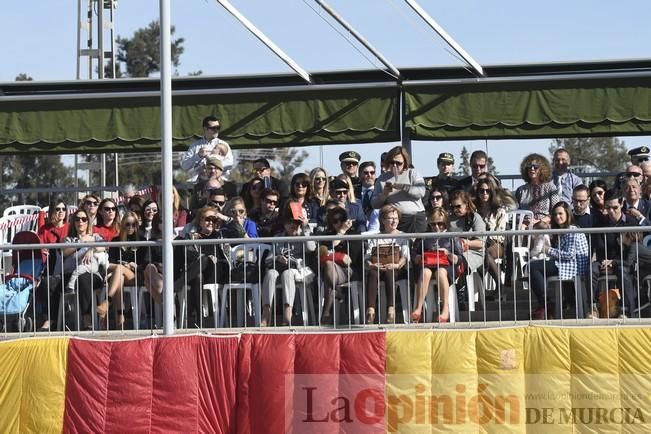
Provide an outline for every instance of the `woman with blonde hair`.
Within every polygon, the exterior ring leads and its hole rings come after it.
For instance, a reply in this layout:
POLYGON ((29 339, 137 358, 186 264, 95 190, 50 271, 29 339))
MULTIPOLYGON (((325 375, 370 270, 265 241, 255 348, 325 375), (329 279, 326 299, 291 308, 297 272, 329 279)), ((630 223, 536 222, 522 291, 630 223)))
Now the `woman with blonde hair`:
POLYGON ((309 176, 311 184, 311 195, 310 200, 318 204, 319 207, 324 206, 329 199, 328 177, 325 169, 320 167, 316 167, 310 171, 309 176))

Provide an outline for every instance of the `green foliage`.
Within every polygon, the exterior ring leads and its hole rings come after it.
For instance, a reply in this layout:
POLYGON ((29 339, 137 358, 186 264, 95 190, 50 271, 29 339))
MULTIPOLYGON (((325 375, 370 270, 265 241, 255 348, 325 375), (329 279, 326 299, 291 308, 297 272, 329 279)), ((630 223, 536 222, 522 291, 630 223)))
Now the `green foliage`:
POLYGON ((487 160, 487 169, 488 173, 493 174, 491 175, 497 176, 499 173, 496 169, 495 167, 493 158, 489 156, 487 160))
MULTIPOLYGON (((160 71, 160 25, 158 21, 153 21, 147 27, 136 30, 132 38, 126 38, 118 37, 116 41, 118 47, 116 57, 120 67, 115 69, 120 73, 115 72, 117 77, 122 76, 122 70, 121 65, 124 64, 126 68, 126 76, 131 77, 148 77, 151 73, 160 71)), ((180 38, 172 41, 171 56, 172 64, 177 68, 180 63, 180 56, 184 50, 183 43, 185 38, 180 38)), ((175 30, 174 26, 171 26, 171 34, 173 35, 175 30)))
POLYGON ((458 169, 455 173, 456 176, 469 176, 471 172, 470 171, 470 163, 469 161, 470 155, 466 147, 463 145, 460 155, 460 161, 458 169))
POLYGON ((15 81, 33 81, 33 78, 27 74, 25 73, 20 73, 17 77, 16 75, 15 81))
MULTIPOLYGON (((74 186, 73 170, 62 163, 60 156, 54 155, 20 154, 21 155, 0 156, 0 185, 7 189, 16 188, 44 188, 69 187, 74 186)), ((20 203, 37 204, 41 206, 47 206, 50 200, 57 193, 26 193, 13 197, 5 195, 0 195, 0 209, 4 209, 12 203, 20 203)), ((74 201, 72 195, 67 200, 74 201)))
POLYGON ((598 171, 616 172, 622 170, 629 159, 625 143, 617 138, 613 137, 598 137, 594 138, 574 138, 554 139, 549 148, 550 156, 553 156, 554 151, 559 148, 565 148, 571 156, 571 166, 592 166, 598 171))
POLYGON ((287 148, 279 148, 275 150, 276 159, 275 160, 277 164, 275 168, 278 178, 289 182, 296 171, 308 157, 309 153, 303 149, 285 147, 287 148))

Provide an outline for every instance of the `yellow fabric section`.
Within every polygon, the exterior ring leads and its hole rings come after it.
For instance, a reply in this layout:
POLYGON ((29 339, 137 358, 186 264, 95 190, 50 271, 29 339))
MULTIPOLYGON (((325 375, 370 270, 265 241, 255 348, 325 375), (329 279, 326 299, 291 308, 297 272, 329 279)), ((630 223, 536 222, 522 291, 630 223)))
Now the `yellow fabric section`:
POLYGON ((419 432, 546 433, 579 432, 651 433, 651 327, 602 327, 565 328, 530 327, 483 330, 393 331, 386 335, 386 419, 388 432, 412 433, 419 432))
POLYGON ((34 338, 0 343, 0 415, 0 426, 3 432, 62 433, 64 412, 68 338, 38 339, 34 338))

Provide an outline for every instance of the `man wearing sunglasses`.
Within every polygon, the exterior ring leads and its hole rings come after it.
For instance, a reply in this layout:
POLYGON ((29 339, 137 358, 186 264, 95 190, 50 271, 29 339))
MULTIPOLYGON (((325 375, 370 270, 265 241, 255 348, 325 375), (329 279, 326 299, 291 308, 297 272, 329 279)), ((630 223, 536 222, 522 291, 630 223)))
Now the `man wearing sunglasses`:
POLYGON ((477 150, 472 153, 470 159, 470 163, 471 175, 459 181, 459 187, 469 193, 472 188, 478 181, 481 175, 488 172, 488 158, 487 153, 481 150, 477 150))
POLYGON ((219 133, 221 126, 220 120, 214 116, 207 116, 202 120, 203 135, 200 139, 191 144, 188 149, 183 155, 180 162, 181 169, 189 173, 191 176, 190 182, 195 182, 200 174, 208 156, 213 155, 217 156, 222 162, 224 172, 227 174, 233 165, 233 154, 228 143, 218 138, 219 133))
POLYGON ((358 174, 361 155, 354 151, 348 151, 340 154, 339 156, 340 166, 343 174, 347 176, 351 179, 356 197, 361 197, 362 189, 361 180, 358 174))
POLYGON ((278 208, 279 202, 279 195, 277 191, 273 189, 265 189, 262 193, 262 200, 261 207, 253 209, 249 214, 249 218, 257 224, 259 237, 272 237, 283 230, 283 224, 280 220, 278 208))
POLYGON ((359 169, 361 188, 361 192, 360 196, 362 207, 367 219, 367 229, 370 231, 379 230, 379 210, 372 207, 372 200, 376 177, 376 167, 374 161, 367 161, 360 164, 359 169))
POLYGON ((628 154, 631 160, 631 164, 639 166, 642 162, 649 161, 650 157, 651 150, 646 146, 642 146, 629 150, 628 154))

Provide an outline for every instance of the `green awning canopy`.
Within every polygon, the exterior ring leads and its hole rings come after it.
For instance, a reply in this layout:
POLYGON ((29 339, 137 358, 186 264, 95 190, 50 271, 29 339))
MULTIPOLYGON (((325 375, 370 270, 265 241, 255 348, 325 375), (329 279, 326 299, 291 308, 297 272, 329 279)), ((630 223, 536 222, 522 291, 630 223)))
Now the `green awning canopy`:
MULTIPOLYGON (((224 126, 220 135, 235 148, 298 146, 328 143, 354 143, 396 141, 400 138, 398 85, 391 84, 367 87, 362 85, 352 88, 332 88, 316 86, 312 89, 299 91, 288 89, 284 91, 256 92, 178 91, 173 95, 173 141, 176 150, 182 150, 201 134, 201 120, 208 115, 216 115, 224 126)), ((127 94, 97 93, 79 95, 63 99, 56 96, 28 100, 0 98, 0 153, 31 152, 74 153, 85 152, 121 152, 155 150, 160 149, 160 112, 158 91, 127 94)))
POLYGON ((405 97, 407 112, 406 126, 410 131, 410 137, 415 140, 484 139, 619 135, 642 135, 651 133, 651 77, 645 76, 607 79, 603 78, 576 77, 569 80, 532 80, 509 82, 498 80, 475 81, 471 83, 441 83, 406 86, 405 97))
MULTIPOLYGON (((401 69, 400 81, 379 70, 314 73, 314 83, 306 84, 297 76, 288 74, 245 77, 193 77, 173 79, 173 142, 176 150, 183 150, 201 134, 201 118, 214 114, 222 120, 221 136, 235 148, 299 146, 310 145, 400 141, 405 130, 413 140, 448 140, 651 134, 651 60, 563 64, 519 65, 484 67, 488 77, 475 78, 466 69, 457 67, 441 68, 401 69)), ((35 152, 65 153, 155 151, 160 150, 160 112, 159 81, 155 79, 121 79, 88 81, 0 83, 0 153, 35 152)))

